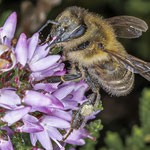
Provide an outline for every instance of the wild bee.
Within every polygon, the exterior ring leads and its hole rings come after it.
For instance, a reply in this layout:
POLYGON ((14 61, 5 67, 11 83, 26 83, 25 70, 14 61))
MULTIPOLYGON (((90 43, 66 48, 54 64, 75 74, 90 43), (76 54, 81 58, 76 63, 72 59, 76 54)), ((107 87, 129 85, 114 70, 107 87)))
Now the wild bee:
MULTIPOLYGON (((132 90, 134 81, 134 73, 138 73, 149 81, 150 81, 150 63, 146 62, 128 54, 122 44, 116 39, 117 37, 124 38, 137 38, 142 35, 142 32, 146 32, 148 28, 147 24, 142 20, 138 18, 131 16, 118 16, 106 19, 104 19, 98 15, 90 12, 86 9, 74 6, 68 8, 60 14, 57 17, 54 22, 49 20, 46 25, 42 27, 40 31, 47 26, 47 24, 51 23, 53 24, 50 32, 45 42, 48 43, 48 48, 51 50, 58 47, 61 47, 64 57, 70 62, 72 66, 71 73, 65 76, 48 79, 49 82, 63 81, 78 80, 84 79, 91 89, 93 93, 89 95, 88 102, 86 102, 80 106, 80 110, 76 113, 72 121, 72 126, 70 131, 67 136, 70 134, 73 129, 78 129, 81 125, 86 116, 90 115, 95 109, 98 105, 100 100, 99 88, 101 87, 111 95, 119 96, 123 96, 128 94, 132 90)), ((67 138, 66 136, 64 140, 67 138)))

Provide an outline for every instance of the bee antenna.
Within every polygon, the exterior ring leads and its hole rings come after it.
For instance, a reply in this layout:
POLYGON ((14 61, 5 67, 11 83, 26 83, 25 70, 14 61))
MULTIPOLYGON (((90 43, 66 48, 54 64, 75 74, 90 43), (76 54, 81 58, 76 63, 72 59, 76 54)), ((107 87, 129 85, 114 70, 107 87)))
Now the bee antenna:
POLYGON ((60 25, 60 23, 56 21, 52 20, 48 20, 39 30, 38 33, 42 31, 44 28, 50 24, 60 25))
POLYGON ((73 131, 73 128, 71 128, 67 134, 62 140, 64 142, 69 136, 73 131))

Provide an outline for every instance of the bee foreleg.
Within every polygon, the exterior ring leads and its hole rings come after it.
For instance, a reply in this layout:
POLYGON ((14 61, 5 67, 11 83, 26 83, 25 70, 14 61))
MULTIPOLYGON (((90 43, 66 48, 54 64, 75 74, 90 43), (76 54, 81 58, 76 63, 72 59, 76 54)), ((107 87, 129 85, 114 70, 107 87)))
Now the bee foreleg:
POLYGON ((68 81, 77 81, 81 80, 82 74, 66 74, 68 75, 61 76, 61 81, 65 82, 68 81))
POLYGON ((42 80, 38 81, 34 81, 34 84, 41 83, 41 82, 48 83, 54 83, 61 82, 72 81, 76 81, 81 80, 82 75, 80 74, 66 74, 68 75, 60 76, 55 76, 47 77, 42 80))

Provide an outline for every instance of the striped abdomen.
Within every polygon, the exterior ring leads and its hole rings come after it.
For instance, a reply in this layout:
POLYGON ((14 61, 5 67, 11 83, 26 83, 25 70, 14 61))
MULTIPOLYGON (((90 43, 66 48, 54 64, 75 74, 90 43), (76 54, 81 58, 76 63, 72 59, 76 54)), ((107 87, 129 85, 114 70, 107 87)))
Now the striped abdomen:
POLYGON ((92 67, 88 69, 89 74, 90 74, 95 81, 98 82, 105 91, 113 95, 119 96, 123 96, 128 94, 132 89, 134 82, 134 73, 129 70, 125 68, 125 66, 116 62, 106 62, 103 64, 99 65, 95 65, 92 67))

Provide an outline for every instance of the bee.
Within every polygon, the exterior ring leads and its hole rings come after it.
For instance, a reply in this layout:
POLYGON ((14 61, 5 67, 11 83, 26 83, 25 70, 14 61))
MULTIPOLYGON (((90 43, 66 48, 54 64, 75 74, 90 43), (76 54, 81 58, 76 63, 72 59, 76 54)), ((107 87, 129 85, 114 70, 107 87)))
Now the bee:
POLYGON ((58 81, 71 81, 84 79, 91 89, 93 93, 88 97, 88 101, 81 105, 79 110, 74 116, 72 120, 70 133, 63 139, 65 140, 69 135, 73 129, 78 129, 82 124, 86 116, 88 116, 95 111, 99 103, 100 99, 99 89, 102 88, 107 92, 112 95, 119 96, 124 96, 131 92, 134 82, 134 73, 138 73, 149 81, 150 81, 150 64, 127 53, 125 49, 121 43, 117 39, 117 37, 124 38, 137 38, 142 35, 142 32, 146 32, 148 28, 147 24, 142 20, 138 18, 131 16, 118 16, 106 19, 104 19, 98 15, 87 10, 79 7, 74 6, 68 8, 56 17, 55 21, 48 20, 46 25, 41 28, 40 32, 47 24, 51 23, 53 24, 50 33, 47 37, 45 42, 48 43, 48 48, 51 50, 58 47, 61 47, 62 52, 66 59, 71 63, 72 67, 70 74, 59 77, 48 79, 49 82, 58 81))

